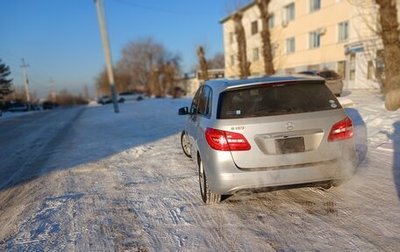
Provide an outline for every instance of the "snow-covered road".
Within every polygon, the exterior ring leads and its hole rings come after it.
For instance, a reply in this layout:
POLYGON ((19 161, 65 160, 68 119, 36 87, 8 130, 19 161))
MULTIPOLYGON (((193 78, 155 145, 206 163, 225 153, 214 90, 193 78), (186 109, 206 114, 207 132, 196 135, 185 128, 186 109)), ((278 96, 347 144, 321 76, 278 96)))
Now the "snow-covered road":
POLYGON ((386 112, 383 107, 382 97, 375 91, 351 91, 343 99, 350 99, 355 105, 347 110, 355 121, 358 153, 364 158, 354 179, 339 187, 327 190, 316 188, 306 188, 236 194, 217 205, 204 205, 201 201, 195 164, 182 153, 179 142, 180 132, 184 118, 177 116, 177 108, 188 104, 190 100, 146 100, 141 102, 121 104, 121 114, 113 114, 111 106, 89 107, 50 112, 43 116, 21 117, 0 121, 1 159, 0 168, 0 251, 178 251, 399 251, 400 242, 400 112, 386 112), (14 120, 24 120, 24 127, 33 128, 27 132, 19 127, 10 127, 14 120))

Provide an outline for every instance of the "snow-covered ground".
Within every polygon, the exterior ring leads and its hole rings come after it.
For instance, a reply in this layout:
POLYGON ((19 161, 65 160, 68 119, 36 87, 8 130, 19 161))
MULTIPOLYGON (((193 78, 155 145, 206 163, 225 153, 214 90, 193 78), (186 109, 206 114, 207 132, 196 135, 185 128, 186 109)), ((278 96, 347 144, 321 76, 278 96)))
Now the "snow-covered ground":
POLYGON ((11 118, 13 118, 26 115, 41 112, 39 111, 35 111, 19 112, 10 112, 6 111, 1 113, 3 114, 0 117, 0 121, 3 120, 11 118))
MULTIPOLYGON (((305 188, 253 193, 239 193, 216 205, 203 205, 199 191, 196 165, 182 153, 179 142, 181 129, 185 118, 177 116, 177 109, 190 103, 189 99, 152 99, 139 102, 120 104, 121 113, 114 115, 111 105, 70 109, 62 113, 52 111, 50 115, 60 126, 62 137, 49 130, 31 133, 32 142, 44 145, 42 155, 35 155, 21 165, 28 169, 36 169, 33 175, 24 179, 8 181, 0 178, 0 250, 23 251, 180 251, 399 251, 400 241, 400 113, 384 111, 382 96, 376 91, 350 91, 340 100, 346 105, 348 113, 354 119, 358 152, 362 159, 358 172, 350 181, 340 187, 327 190, 316 188, 305 188), (41 143, 43 137, 56 139, 41 143), (68 126, 61 126, 63 120, 71 122, 68 126)), ((16 140, 20 147, 24 144, 22 139, 16 140)))

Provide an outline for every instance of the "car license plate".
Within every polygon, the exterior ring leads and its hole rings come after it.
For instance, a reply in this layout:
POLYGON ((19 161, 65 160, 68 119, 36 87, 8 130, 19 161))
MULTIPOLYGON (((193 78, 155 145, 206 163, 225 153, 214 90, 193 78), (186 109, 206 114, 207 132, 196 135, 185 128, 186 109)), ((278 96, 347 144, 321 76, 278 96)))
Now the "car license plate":
POLYGON ((275 141, 276 151, 277 149, 277 154, 285 154, 292 153, 303 152, 305 151, 304 138, 305 137, 295 137, 291 138, 277 139, 275 141))

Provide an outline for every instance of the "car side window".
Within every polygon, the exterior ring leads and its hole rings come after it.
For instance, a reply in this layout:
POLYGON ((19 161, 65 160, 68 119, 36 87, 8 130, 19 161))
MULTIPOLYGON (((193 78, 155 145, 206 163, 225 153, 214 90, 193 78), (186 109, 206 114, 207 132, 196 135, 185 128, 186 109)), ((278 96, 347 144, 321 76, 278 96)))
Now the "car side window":
POLYGON ((202 91, 199 97, 198 108, 198 114, 199 114, 206 117, 210 117, 211 113, 211 88, 208 86, 204 86, 202 91))
POLYGON ((190 114, 192 114, 193 115, 198 113, 198 105, 199 99, 202 89, 202 87, 200 87, 197 91, 192 101, 192 103, 190 109, 190 114))
POLYGON ((205 112, 205 116, 209 118, 211 117, 212 101, 212 91, 210 87, 208 86, 205 87, 207 98, 207 103, 205 112))

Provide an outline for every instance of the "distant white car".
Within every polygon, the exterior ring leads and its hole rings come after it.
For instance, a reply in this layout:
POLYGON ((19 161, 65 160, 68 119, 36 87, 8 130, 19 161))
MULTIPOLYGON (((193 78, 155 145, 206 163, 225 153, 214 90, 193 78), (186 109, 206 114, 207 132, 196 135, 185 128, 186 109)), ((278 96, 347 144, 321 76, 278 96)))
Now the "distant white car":
POLYGON ((144 99, 144 95, 143 93, 135 92, 124 92, 119 94, 119 98, 124 100, 125 101, 139 101, 144 99))

